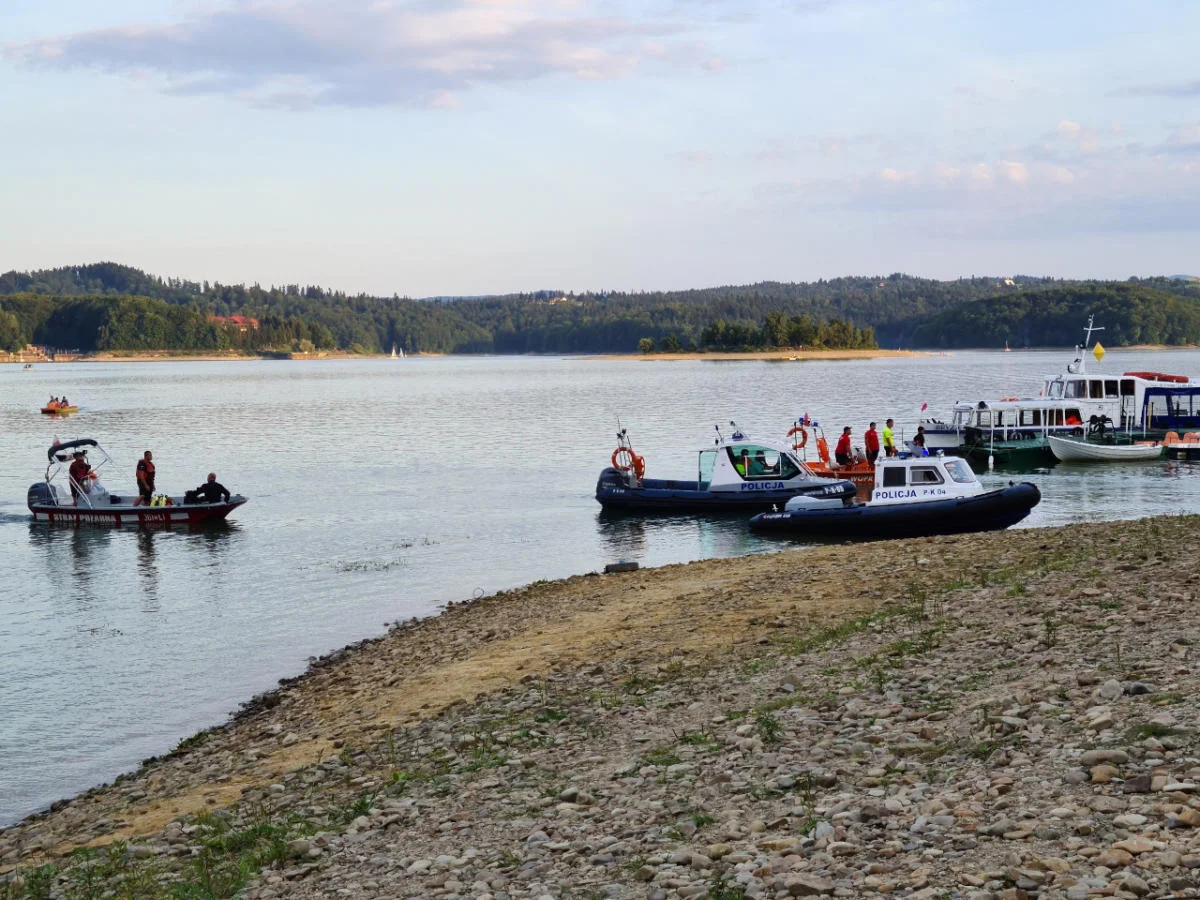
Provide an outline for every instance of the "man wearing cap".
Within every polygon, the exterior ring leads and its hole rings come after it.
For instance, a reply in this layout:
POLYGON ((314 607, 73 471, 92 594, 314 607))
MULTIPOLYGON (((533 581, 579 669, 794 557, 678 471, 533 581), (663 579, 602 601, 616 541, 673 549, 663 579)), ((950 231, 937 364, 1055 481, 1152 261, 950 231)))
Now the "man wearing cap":
POLYGON ((78 450, 73 453, 74 459, 68 470, 70 487, 73 501, 77 505, 80 492, 86 492, 88 481, 91 475, 91 469, 84 452, 78 450))

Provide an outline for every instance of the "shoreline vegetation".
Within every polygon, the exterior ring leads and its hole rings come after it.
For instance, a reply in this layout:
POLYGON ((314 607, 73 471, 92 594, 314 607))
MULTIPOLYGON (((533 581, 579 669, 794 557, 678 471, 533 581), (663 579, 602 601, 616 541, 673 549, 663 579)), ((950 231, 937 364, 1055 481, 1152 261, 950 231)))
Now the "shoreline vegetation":
POLYGON ((1162 277, 1121 281, 1071 281, 1026 276, 962 278, 944 282, 896 273, 885 276, 852 276, 812 282, 765 282, 688 290, 647 292, 542 290, 517 294, 417 299, 346 293, 311 285, 233 285, 157 277, 113 262, 0 274, 0 350, 19 351, 27 345, 118 352, 160 349, 187 351, 343 351, 354 355, 387 354, 393 346, 407 354, 628 354, 639 350, 699 352, 811 347, 870 349, 878 345, 935 351, 987 347, 1074 346, 1089 315, 1104 326, 1103 342, 1111 346, 1200 343, 1200 282, 1162 277))
POLYGON ((431 896, 737 898, 901 893, 922 900, 947 896, 1163 896, 1192 887, 1200 864, 1200 717, 1192 701, 1200 687, 1197 516, 1184 516, 916 540, 829 546, 544 582, 457 604, 321 658, 307 672, 252 700, 228 723, 196 734, 134 772, 0 831, 0 897, 224 897, 431 896))

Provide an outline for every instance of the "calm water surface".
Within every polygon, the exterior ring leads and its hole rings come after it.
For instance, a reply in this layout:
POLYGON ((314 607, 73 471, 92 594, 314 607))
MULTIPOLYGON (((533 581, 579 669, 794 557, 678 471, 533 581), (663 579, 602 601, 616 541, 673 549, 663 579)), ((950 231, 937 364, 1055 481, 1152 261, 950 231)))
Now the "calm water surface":
MULTIPOLYGON (((233 712, 241 701, 304 669, 307 659, 384 630, 385 622, 434 613, 445 603, 530 582, 594 570, 621 558, 649 565, 769 551, 781 545, 749 535, 743 522, 679 518, 642 521, 602 517, 591 495, 596 476, 612 452, 618 415, 655 477, 687 477, 717 421, 780 437, 806 411, 835 430, 850 423, 859 439, 868 421, 893 416, 911 435, 923 401, 939 411, 956 399, 1036 394, 1041 375, 1060 370, 1068 353, 1022 353, 838 362, 649 362, 538 358, 467 358, 294 362, 71 364, 0 367, 0 781, 0 825, 116 775, 233 712), (196 533, 56 529, 29 523, 24 491, 44 470, 46 449, 55 437, 100 439, 120 467, 104 481, 112 491, 133 491, 133 465, 144 449, 154 450, 160 488, 179 494, 213 469, 227 486, 252 497, 224 530, 196 533), (82 411, 64 422, 36 412, 52 393, 69 395, 82 411)), ((1200 500, 1200 466, 1162 464, 1064 468, 1023 476, 1040 484, 1045 500, 1027 521, 1029 527, 1195 510, 1200 500)), ((1200 351, 1108 354, 1102 371, 1150 369, 1200 375, 1200 351)), ((997 485, 1012 476, 1000 473, 984 479, 997 485)))

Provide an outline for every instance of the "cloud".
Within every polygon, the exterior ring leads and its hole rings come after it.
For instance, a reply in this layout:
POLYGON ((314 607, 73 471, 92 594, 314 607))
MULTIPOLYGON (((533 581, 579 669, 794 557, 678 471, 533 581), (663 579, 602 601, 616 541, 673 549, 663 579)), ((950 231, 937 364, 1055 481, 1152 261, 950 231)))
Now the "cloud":
POLYGON ((674 20, 593 14, 580 3, 555 0, 343 0, 335 5, 313 0, 236 0, 230 7, 201 9, 180 23, 96 29, 4 46, 3 54, 10 61, 30 69, 90 69, 133 78, 156 76, 169 94, 230 94, 251 103, 299 108, 322 105, 363 106, 445 106, 460 102, 461 95, 482 85, 532 81, 561 75, 587 81, 626 78, 646 62, 686 65, 718 74, 725 64, 698 40, 681 40, 689 25, 674 20))
POLYGON ((1200 97, 1200 80, 1170 84, 1159 84, 1134 86, 1110 92, 1109 96, 1120 97, 1138 97, 1159 96, 1172 98, 1187 99, 1200 97))

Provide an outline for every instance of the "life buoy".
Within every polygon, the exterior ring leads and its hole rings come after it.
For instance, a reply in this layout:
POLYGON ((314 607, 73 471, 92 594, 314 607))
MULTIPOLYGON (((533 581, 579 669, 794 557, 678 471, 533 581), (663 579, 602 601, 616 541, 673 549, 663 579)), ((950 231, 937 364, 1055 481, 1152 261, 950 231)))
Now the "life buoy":
POLYGON ((828 466, 830 458, 828 444, 824 437, 820 437, 817 441, 818 455, 822 462, 823 462, 828 466))
POLYGON ((627 447, 618 447, 612 454, 611 460, 613 467, 620 471, 625 472, 633 471, 637 478, 642 479, 645 469, 645 464, 643 458, 627 447), (623 457, 628 457, 626 462, 619 461, 623 457))
POLYGON ((808 431, 802 426, 795 426, 788 431, 788 438, 796 437, 792 444, 793 449, 799 450, 806 447, 808 439, 808 431))

